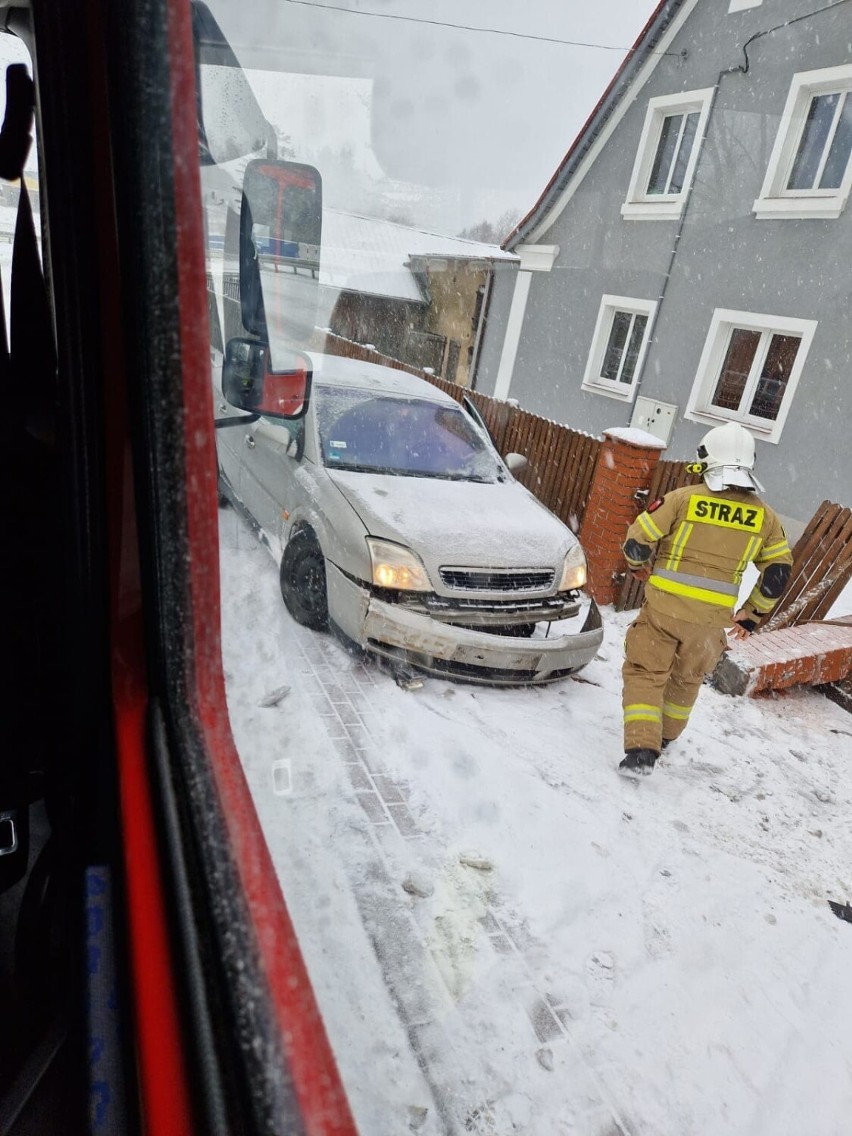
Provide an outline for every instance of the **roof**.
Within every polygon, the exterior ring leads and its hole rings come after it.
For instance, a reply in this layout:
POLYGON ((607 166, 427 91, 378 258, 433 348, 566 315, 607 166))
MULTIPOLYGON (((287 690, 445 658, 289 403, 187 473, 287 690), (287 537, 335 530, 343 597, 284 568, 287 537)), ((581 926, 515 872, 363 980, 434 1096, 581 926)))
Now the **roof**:
POLYGON ((563 191, 588 153, 604 126, 616 109, 646 62, 650 57, 687 0, 661 0, 568 151, 535 204, 503 242, 502 247, 509 251, 524 242, 542 225, 548 214, 558 202, 563 191))
POLYGON ((469 262, 516 261, 516 256, 496 245, 426 232, 395 223, 324 208, 320 283, 339 289, 423 303, 424 296, 410 266, 412 258, 436 258, 469 262))

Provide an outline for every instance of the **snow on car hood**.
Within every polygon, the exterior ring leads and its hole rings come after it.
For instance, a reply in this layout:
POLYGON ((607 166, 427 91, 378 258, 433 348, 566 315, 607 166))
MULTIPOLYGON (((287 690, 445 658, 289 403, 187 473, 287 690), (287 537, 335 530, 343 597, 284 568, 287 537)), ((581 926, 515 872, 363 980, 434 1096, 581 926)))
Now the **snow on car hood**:
POLYGON ((328 470, 329 477, 360 517, 370 535, 403 544, 418 553, 427 565, 508 567, 558 566, 568 549, 578 542, 571 531, 517 482, 484 483, 328 470))

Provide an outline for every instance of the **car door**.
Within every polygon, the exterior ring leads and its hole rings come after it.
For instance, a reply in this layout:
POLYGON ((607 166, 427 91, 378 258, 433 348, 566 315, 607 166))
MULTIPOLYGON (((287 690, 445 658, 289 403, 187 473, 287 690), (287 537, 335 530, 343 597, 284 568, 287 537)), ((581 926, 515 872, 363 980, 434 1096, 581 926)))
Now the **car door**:
POLYGON ((214 415, 218 425, 216 431, 216 445, 219 468, 224 474, 233 489, 239 493, 240 465, 245 447, 245 437, 254 417, 230 404, 223 396, 220 383, 216 376, 221 374, 221 368, 214 365, 213 394, 214 415), (246 422, 242 425, 237 424, 240 418, 246 422), (227 419, 228 425, 222 425, 227 419))
POLYGON ((285 512, 293 507, 294 501, 293 479, 303 451, 304 420, 274 422, 262 417, 243 430, 234 427, 232 432, 242 434, 238 493, 246 507, 267 536, 273 549, 279 551, 285 512))

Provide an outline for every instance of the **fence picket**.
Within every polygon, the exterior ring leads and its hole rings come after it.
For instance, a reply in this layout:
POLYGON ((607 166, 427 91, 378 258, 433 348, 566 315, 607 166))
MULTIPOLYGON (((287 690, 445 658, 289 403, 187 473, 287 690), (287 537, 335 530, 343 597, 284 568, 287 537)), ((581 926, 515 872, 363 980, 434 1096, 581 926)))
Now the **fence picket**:
POLYGON ((827 615, 832 605, 852 577, 852 509, 842 507, 832 502, 824 501, 793 550, 793 568, 788 586, 771 616, 761 627, 761 631, 790 626, 827 615))

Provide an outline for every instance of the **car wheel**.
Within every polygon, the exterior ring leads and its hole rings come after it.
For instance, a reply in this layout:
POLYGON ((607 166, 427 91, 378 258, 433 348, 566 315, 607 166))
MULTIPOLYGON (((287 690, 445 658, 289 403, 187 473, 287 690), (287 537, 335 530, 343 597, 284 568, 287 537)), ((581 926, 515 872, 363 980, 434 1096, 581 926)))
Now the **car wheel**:
POLYGON ((281 562, 280 575, 281 593, 288 611, 299 624, 315 630, 325 630, 328 625, 328 612, 324 558, 316 540, 311 533, 302 530, 292 538, 285 549, 281 562))

